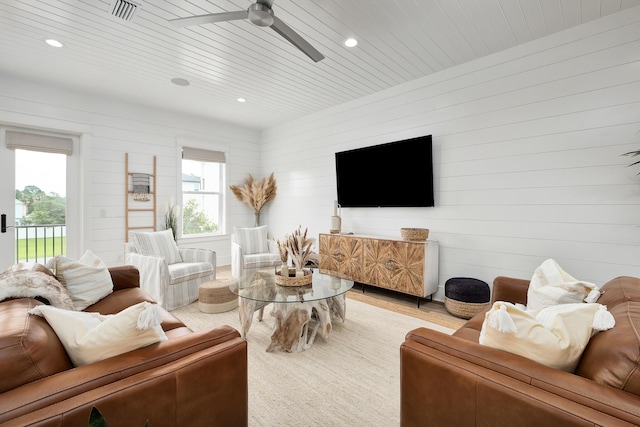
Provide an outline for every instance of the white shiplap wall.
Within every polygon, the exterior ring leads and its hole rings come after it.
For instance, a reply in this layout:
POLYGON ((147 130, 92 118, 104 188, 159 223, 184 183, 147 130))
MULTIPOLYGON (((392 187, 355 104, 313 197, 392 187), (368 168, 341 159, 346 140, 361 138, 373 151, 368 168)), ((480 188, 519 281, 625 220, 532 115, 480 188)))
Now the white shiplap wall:
MULTIPOLYGON (((171 199, 176 200, 179 192, 177 170, 179 159, 177 147, 177 140, 226 151, 230 183, 241 181, 247 173, 258 171, 260 164, 259 132, 253 130, 207 119, 176 114, 165 110, 144 108, 83 94, 76 93, 0 75, 0 125, 8 125, 50 129, 84 135, 85 145, 81 147, 83 183, 82 192, 84 196, 83 213, 84 222, 80 252, 68 256, 78 256, 86 249, 91 249, 109 266, 122 264, 125 235, 125 153, 129 153, 129 172, 149 173, 153 172, 153 156, 157 156, 158 229, 162 229, 165 204, 171 199)), ((178 243, 192 247, 204 247, 216 250, 218 265, 230 264, 230 242, 228 234, 208 239, 182 240, 178 243)), ((253 214, 232 197, 228 211, 230 231, 235 224, 253 225, 253 214)), ((141 224, 133 214, 131 225, 141 224)), ((145 224, 153 223, 150 218, 145 224)))
POLYGON ((334 152, 428 134, 433 134, 436 208, 342 209, 343 232, 398 237, 400 227, 428 227, 431 239, 440 241, 439 286, 436 299, 443 300, 445 280, 457 276, 477 277, 490 283, 497 274, 528 278, 541 262, 551 257, 573 276, 599 285, 618 275, 640 275, 640 178, 635 175, 640 169, 625 168, 630 159, 620 154, 640 148, 640 16, 640 9, 636 8, 406 84, 263 132, 262 173, 275 172, 279 188, 276 200, 265 209, 265 218, 277 237, 290 232, 301 223, 313 236, 328 230, 335 192, 334 152))

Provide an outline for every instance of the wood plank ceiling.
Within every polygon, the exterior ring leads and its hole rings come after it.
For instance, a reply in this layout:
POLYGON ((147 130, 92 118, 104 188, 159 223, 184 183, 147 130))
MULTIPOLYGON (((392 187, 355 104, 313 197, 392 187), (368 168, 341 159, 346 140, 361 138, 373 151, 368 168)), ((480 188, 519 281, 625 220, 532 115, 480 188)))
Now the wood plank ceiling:
POLYGON ((632 7, 640 6, 639 0, 276 0, 273 9, 276 15, 301 35, 327 58, 316 64, 271 29, 254 26, 247 20, 174 28, 167 20, 180 17, 247 9, 251 3, 244 0, 130 0, 138 5, 131 21, 110 15, 114 0, 1 0, 0 5, 0 73, 53 84, 76 90, 228 121, 258 129, 278 124, 355 99, 632 7), (50 37, 64 43, 64 48, 51 48, 43 42, 50 37), (342 42, 351 36, 360 42, 355 48, 346 48, 342 42), (171 78, 187 79, 191 84, 185 87, 172 84, 171 78), (248 101, 236 102, 241 97, 248 101))

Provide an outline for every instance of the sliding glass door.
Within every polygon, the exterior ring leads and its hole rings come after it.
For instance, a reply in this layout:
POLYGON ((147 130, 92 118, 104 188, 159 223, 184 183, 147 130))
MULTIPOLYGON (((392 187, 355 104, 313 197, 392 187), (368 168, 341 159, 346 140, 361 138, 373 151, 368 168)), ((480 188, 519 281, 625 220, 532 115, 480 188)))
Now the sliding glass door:
POLYGON ((72 138, 20 130, 3 129, 0 147, 0 202, 3 226, 0 232, 0 271, 17 262, 46 264, 52 257, 67 253, 67 167, 72 151, 73 143, 72 138))

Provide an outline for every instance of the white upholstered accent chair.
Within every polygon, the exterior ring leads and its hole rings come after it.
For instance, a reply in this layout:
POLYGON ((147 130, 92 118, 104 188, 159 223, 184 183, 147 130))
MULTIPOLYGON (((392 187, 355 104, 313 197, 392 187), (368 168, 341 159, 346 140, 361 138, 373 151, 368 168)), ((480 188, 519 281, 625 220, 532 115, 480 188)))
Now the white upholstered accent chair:
POLYGON ((231 237, 231 268, 233 277, 237 278, 243 275, 252 273, 264 268, 279 266, 281 262, 276 242, 268 238, 268 226, 263 226, 244 228, 236 228, 234 233, 231 237))
POLYGON ((214 280, 216 275, 216 252, 207 249, 179 248, 174 241, 171 229, 157 232, 131 233, 131 241, 124 244, 125 264, 135 266, 140 272, 140 287, 168 311, 191 303, 198 300, 199 292, 199 286, 206 281, 214 280))

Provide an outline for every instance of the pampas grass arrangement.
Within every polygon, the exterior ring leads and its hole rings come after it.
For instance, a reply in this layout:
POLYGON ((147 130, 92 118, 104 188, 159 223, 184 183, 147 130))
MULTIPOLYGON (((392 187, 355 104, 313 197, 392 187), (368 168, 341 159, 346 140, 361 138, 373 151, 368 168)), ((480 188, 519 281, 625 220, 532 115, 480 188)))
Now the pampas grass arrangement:
POLYGON ((312 246, 316 239, 307 236, 307 229, 302 233, 300 225, 291 235, 287 236, 286 250, 291 258, 294 265, 297 270, 301 270, 308 264, 315 264, 319 263, 319 255, 312 250, 312 246))
POLYGON ((286 239, 282 241, 278 239, 274 239, 276 243, 278 250, 280 258, 283 263, 287 263, 288 259, 288 253, 287 249, 288 245, 288 236, 284 238, 286 239))
MULTIPOLYGON (((635 157, 640 155, 640 150, 638 151, 633 151, 622 154, 625 156, 635 157)), ((628 165, 629 167, 634 166, 638 164, 640 164, 640 160, 638 160, 628 165)), ((640 172, 637 174, 640 175, 640 172)))
POLYGON ((277 190, 274 173, 271 173, 270 176, 257 182, 251 174, 239 185, 232 185, 229 187, 238 200, 248 205, 253 210, 256 215, 256 225, 258 225, 260 212, 263 206, 275 198, 277 190))

